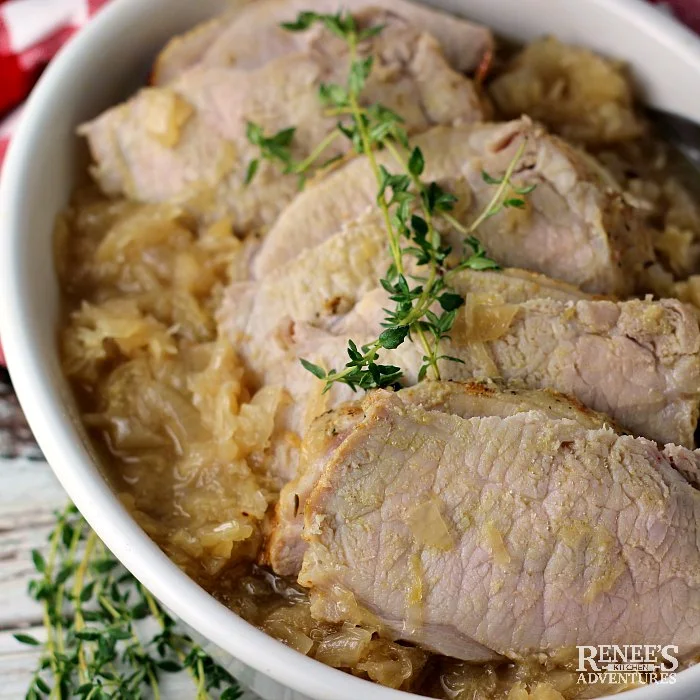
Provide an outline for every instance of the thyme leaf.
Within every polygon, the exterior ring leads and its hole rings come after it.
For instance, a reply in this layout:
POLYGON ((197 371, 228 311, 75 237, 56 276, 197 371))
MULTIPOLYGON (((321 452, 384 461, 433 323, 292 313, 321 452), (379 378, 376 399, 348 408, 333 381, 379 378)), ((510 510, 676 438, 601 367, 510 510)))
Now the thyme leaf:
POLYGON ((246 136, 249 142, 260 149, 260 157, 251 161, 248 166, 244 183, 249 184, 253 179, 258 169, 261 158, 281 163, 284 167, 284 173, 292 172, 294 164, 290 147, 296 130, 295 127, 286 128, 270 136, 266 136, 261 126, 249 121, 246 130, 246 136))

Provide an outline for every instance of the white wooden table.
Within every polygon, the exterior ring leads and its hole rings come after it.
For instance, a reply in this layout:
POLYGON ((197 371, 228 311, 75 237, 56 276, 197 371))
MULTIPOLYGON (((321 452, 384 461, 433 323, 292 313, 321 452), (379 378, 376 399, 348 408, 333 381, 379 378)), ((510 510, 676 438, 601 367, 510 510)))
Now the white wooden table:
POLYGON ((29 678, 36 664, 37 652, 16 642, 12 635, 19 628, 32 628, 40 625, 40 607, 26 595, 26 585, 33 572, 30 552, 34 548, 43 546, 51 527, 54 510, 65 505, 66 497, 32 440, 7 381, 7 375, 0 369, 0 679, 0 699, 15 700, 24 696, 29 678))
MULTIPOLYGON (((48 534, 53 527, 54 511, 64 507, 68 499, 34 444, 7 380, 7 373, 0 367, 0 700, 19 700, 24 697, 29 680, 36 666, 38 651, 19 643, 12 636, 19 630, 28 631, 39 639, 43 638, 40 606, 26 595, 27 582, 35 574, 30 554, 32 549, 45 547, 48 534)), ((167 700, 190 700, 194 695, 189 678, 184 674, 166 676, 162 685, 162 696, 167 700)), ((246 694, 244 700, 255 700, 257 696, 246 694)))

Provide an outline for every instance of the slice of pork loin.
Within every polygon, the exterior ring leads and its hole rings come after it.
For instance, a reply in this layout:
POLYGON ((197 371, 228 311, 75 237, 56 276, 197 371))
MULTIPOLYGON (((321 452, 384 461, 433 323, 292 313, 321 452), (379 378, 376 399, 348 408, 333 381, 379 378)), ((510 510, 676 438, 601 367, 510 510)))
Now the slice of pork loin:
MULTIPOLYGON (((375 306, 376 301, 386 307, 386 300, 364 293, 378 275, 377 264, 382 271, 388 263, 382 252, 373 258, 381 234, 370 214, 367 227, 355 230, 351 227, 291 263, 279 276, 271 275, 258 282, 235 284, 230 287, 218 316, 220 331, 228 336, 245 364, 250 378, 259 386, 283 386, 290 399, 279 409, 265 469, 278 480, 280 487, 295 476, 299 443, 313 420, 326 411, 356 396, 347 386, 336 383, 328 393, 322 393, 323 384, 300 365, 300 356, 314 361, 328 369, 347 363, 347 338, 367 335, 375 324, 381 323, 381 309, 375 306), (349 262, 346 234, 352 234, 355 248, 349 262), (346 317, 334 314, 358 303, 362 302, 346 317)), ((533 273, 517 270, 498 271, 464 271, 457 277, 456 288, 461 294, 478 293, 478 298, 493 304, 520 303, 532 298, 549 297, 562 300, 588 298, 585 294, 570 286, 533 273)), ((421 354, 403 362, 415 376, 421 354)))
POLYGON ((322 328, 334 319, 350 311, 357 301, 376 286, 376 281, 383 276, 390 262, 385 230, 379 212, 369 210, 364 214, 343 228, 339 233, 294 259, 282 269, 258 281, 235 282, 228 287, 217 315, 220 327, 247 362, 254 377, 260 378, 281 351, 274 337, 287 321, 309 321, 322 328))
MULTIPOLYGON (((317 93, 322 83, 344 83, 350 61, 346 43, 327 31, 310 32, 305 49, 276 59, 253 71, 221 66, 191 69, 164 88, 146 88, 124 104, 111 109, 79 130, 86 136, 96 165, 92 173, 107 194, 124 194, 133 199, 150 202, 178 201, 206 220, 230 217, 237 232, 269 226, 298 190, 297 176, 280 174, 281 165, 263 161, 253 182, 245 186, 247 165, 261 154, 247 139, 247 122, 257 122, 268 136, 293 125, 297 127, 292 144, 293 158, 303 160, 335 127, 337 119, 326 115, 317 93)), ((356 20, 363 26, 385 25, 382 34, 364 42, 360 53, 375 55, 375 65, 362 96, 367 103, 379 101, 400 114, 409 132, 422 131, 436 124, 459 124, 480 119, 483 113, 473 83, 450 68, 434 38, 393 14, 370 9, 356 20)), ((347 151, 347 139, 340 138, 324 154, 329 158, 347 151)))
MULTIPOLYGON (((481 172, 485 170, 494 176, 502 175, 525 138, 527 146, 512 180, 519 185, 536 185, 523 210, 509 209, 483 223, 477 234, 492 257, 505 265, 531 269, 578 286, 591 293, 626 294, 634 288, 636 276, 653 257, 649 234, 639 213, 622 199, 621 193, 610 187, 586 155, 525 118, 504 124, 483 124, 452 128, 437 128, 413 138, 413 144, 421 148, 426 161, 425 180, 436 180, 460 198, 453 216, 467 225, 483 210, 494 194, 494 187, 485 183, 481 172)), ((347 222, 375 204, 377 185, 366 158, 357 158, 309 186, 292 201, 269 232, 253 264, 254 275, 259 278, 287 264, 289 260, 335 234, 347 222)), ((389 154, 380 154, 379 159, 391 172, 397 169, 389 154)))
MULTIPOLYGON (((376 286, 376 281, 383 276, 391 261, 382 216, 376 208, 371 208, 342 228, 340 232, 288 262, 284 267, 259 280, 232 283, 228 288, 217 314, 219 325, 249 364, 248 369, 258 378, 264 374, 269 363, 279 356, 280 348, 273 338, 290 322, 309 321, 317 327, 325 328, 350 311, 359 300, 376 286)), ((501 300, 520 301, 542 296, 565 299, 584 298, 588 297, 574 287, 531 272, 511 268, 498 273, 469 271, 460 275, 459 292, 463 295, 473 293, 501 300)))
MULTIPOLYGON (((317 418, 306 432, 301 447, 299 463, 295 478, 282 489, 260 562, 271 566, 276 573, 287 576, 299 574, 306 545, 302 537, 304 505, 324 468, 340 444, 364 418, 361 402, 357 401, 343 404, 317 418)), ((402 390, 396 394, 404 404, 461 416, 464 418, 483 415, 507 416, 536 409, 553 418, 567 418, 578 422, 584 427, 591 429, 612 425, 612 421, 606 416, 594 412, 575 401, 555 392, 544 390, 515 390, 492 383, 473 383, 424 381, 413 387, 402 390)))
POLYGON ((463 417, 408 406, 389 392, 375 392, 363 401, 363 418, 333 452, 305 506, 303 536, 309 543, 299 581, 312 589, 314 615, 334 621, 349 598, 375 616, 397 637, 446 655, 469 660, 481 658, 484 648, 515 660, 583 644, 675 644, 684 658, 700 650, 700 494, 674 469, 667 456, 652 442, 533 411, 509 416, 463 417))
MULTIPOLYGON (((673 299, 657 301, 635 300, 620 302, 585 299, 574 301, 545 298, 515 303, 490 299, 468 298, 451 334, 453 340, 444 342, 440 352, 461 359, 463 364, 442 360, 439 371, 445 379, 501 378, 509 382, 520 382, 527 388, 549 388, 571 396, 595 410, 603 412, 636 435, 645 436, 662 444, 673 443, 692 448, 700 407, 700 328, 693 308, 673 299)), ((380 289, 369 293, 329 332, 304 324, 294 324, 293 341, 297 355, 329 367, 342 366, 348 337, 360 345, 373 341, 380 331, 388 301, 385 291, 380 289)), ((382 361, 402 367, 407 385, 415 383, 422 360, 421 348, 407 341, 394 351, 384 351, 382 361)))
MULTIPOLYGON (((300 34, 284 30, 279 24, 294 20, 300 12, 336 13, 341 5, 335 0, 256 0, 201 25, 169 42, 156 61, 152 82, 160 86, 169 83, 193 66, 237 67, 252 71, 270 61, 298 50, 300 34)), ((369 7, 389 10, 434 36, 438 40, 452 67, 463 72, 472 72, 493 49, 493 37, 489 29, 454 16, 403 0, 343 0, 342 9, 354 13, 369 7)))
POLYGON ((664 454, 668 457, 676 470, 683 475, 688 482, 696 488, 700 490, 700 450, 691 451, 682 447, 674 445, 667 445, 664 450, 664 454))

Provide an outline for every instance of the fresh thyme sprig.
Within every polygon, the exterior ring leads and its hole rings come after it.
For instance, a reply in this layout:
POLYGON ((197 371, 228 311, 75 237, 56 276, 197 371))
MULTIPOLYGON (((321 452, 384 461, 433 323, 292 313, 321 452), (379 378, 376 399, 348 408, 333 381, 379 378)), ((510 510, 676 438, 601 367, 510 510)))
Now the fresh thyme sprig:
MULTIPOLYGON (((524 152, 525 142, 521 144, 503 176, 499 179, 482 172, 485 183, 498 187, 488 205, 469 226, 464 226, 450 214, 457 199, 435 182, 423 182, 425 159, 419 147, 411 149, 401 116, 380 104, 361 106, 361 94, 372 71, 373 56, 359 57, 359 46, 362 41, 380 33, 382 26, 360 30, 351 14, 327 15, 302 11, 296 21, 281 25, 289 31, 303 31, 318 22, 348 43, 350 60, 347 85, 326 84, 320 85, 319 96, 327 114, 339 117, 336 127, 305 161, 294 164, 288 152, 271 156, 268 141, 258 139, 263 132, 253 124, 251 142, 261 147, 261 157, 282 161, 286 172, 295 172, 302 177, 314 165, 329 143, 339 135, 346 136, 355 152, 366 156, 378 185, 377 204, 381 212, 387 233, 392 262, 381 282, 395 308, 385 310, 384 330, 377 339, 359 348, 351 339, 348 344, 349 361, 342 370, 327 370, 304 359, 302 365, 325 383, 324 392, 337 382, 364 389, 397 385, 402 373, 398 366, 379 364, 380 351, 397 349, 406 339, 418 339, 424 351, 418 378, 423 379, 430 370, 436 379, 440 379, 439 360, 463 362, 458 358, 440 354, 440 345, 449 335, 464 299, 449 288, 449 281, 456 272, 466 269, 499 269, 498 263, 489 258, 474 233, 484 221, 506 208, 521 208, 525 206, 524 198, 535 186, 518 188, 510 180, 524 152), (437 221, 443 221, 465 236, 463 254, 457 265, 448 267, 447 260, 453 250, 444 244, 437 221), (378 163, 375 152, 387 149, 402 172, 394 173, 378 163)), ((268 139, 288 146, 288 128, 268 139)))
POLYGON ((279 162, 285 167, 285 172, 289 172, 294 166, 290 147, 296 128, 292 127, 282 130, 270 137, 266 137, 261 127, 248 121, 246 133, 248 141, 260 149, 261 156, 250 162, 247 170, 245 180, 246 184, 250 183, 256 175, 260 162, 260 158, 279 162))
MULTIPOLYGON (((79 698, 86 700, 160 698, 159 680, 162 674, 187 670, 192 678, 197 700, 235 700, 243 695, 235 679, 187 636, 178 631, 174 621, 140 583, 121 567, 83 520, 73 505, 57 514, 57 523, 50 535, 47 558, 35 550, 32 555, 38 577, 29 583, 29 594, 42 605, 44 625, 47 637, 38 666, 26 695, 26 700, 79 698), (157 631, 149 636, 141 633, 138 622, 148 617, 157 622, 157 631)), ((26 634, 15 634, 18 642, 37 647, 42 646, 38 639, 26 634)))
MULTIPOLYGON (((291 144, 296 131, 295 127, 284 129, 271 136, 265 136, 263 129, 255 123, 248 122, 246 132, 248 141, 260 149, 260 157, 249 162, 245 178, 245 185, 250 184, 257 172, 262 159, 280 163, 283 167, 283 174, 297 174, 299 178, 299 188, 303 188, 306 178, 306 174, 330 145, 341 135, 337 130, 332 131, 323 139, 309 156, 302 161, 294 161, 291 150, 291 144)), ((337 159, 332 157, 324 162, 324 166, 337 159)))

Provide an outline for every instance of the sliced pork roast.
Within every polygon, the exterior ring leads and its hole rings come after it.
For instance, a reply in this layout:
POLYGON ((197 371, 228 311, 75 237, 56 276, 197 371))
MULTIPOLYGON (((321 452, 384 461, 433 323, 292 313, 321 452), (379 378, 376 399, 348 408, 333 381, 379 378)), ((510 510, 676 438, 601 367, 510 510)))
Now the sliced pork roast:
MULTIPOLYGON (((312 322, 316 327, 329 328, 352 309, 373 288, 391 263, 381 211, 368 208, 362 215, 343 226, 340 232, 291 260, 282 268, 259 280, 232 283, 228 288, 218 313, 220 326, 249 363, 249 369, 259 378, 266 370, 268 363, 280 353, 279 343, 270 341, 293 322, 312 322)), ((543 296, 565 300, 589 297, 575 287, 532 272, 513 268, 498 272, 465 273, 459 276, 459 292, 463 295, 470 293, 517 302, 543 296)))
POLYGON ((429 33, 437 39, 450 63, 457 71, 470 72, 476 69, 484 58, 489 56, 493 49, 493 36, 488 28, 403 0, 344 0, 342 4, 334 0, 256 0, 201 25, 184 35, 171 40, 156 61, 153 78, 154 84, 163 85, 171 82, 193 66, 235 67, 250 70, 258 68, 271 60, 295 52, 299 47, 299 35, 291 33, 280 27, 281 23, 295 20, 300 12, 336 13, 340 8, 355 13, 369 7, 389 10, 429 33))
MULTIPOLYGON (((346 43, 326 30, 312 29, 303 35, 304 48, 269 62, 253 71, 224 66, 203 66, 186 72, 166 87, 144 89, 128 102, 111 109, 80 129, 87 138, 96 164, 93 173, 104 192, 148 202, 173 201, 187 206, 194 214, 211 221, 231 217, 235 231, 243 232, 268 227, 299 189, 296 175, 280 176, 280 164, 263 161, 253 182, 245 186, 247 165, 261 153, 247 138, 247 122, 259 124, 267 136, 296 125, 291 154, 297 160, 305 159, 336 125, 337 118, 326 115, 317 93, 322 83, 345 83, 350 59, 346 43)), ((392 13, 372 9, 357 17, 360 26, 385 25, 381 34, 362 42, 361 54, 375 56, 375 64, 362 96, 367 103, 380 102, 401 115, 409 132, 423 131, 434 125, 455 125, 482 119, 483 112, 472 82, 449 67, 435 39, 392 13)), ((348 151, 348 139, 338 138, 325 154, 328 158, 348 151)))
MULTIPOLYGON (((412 143, 422 149, 426 161, 425 179, 437 181, 460 198, 453 215, 464 224, 470 224, 493 197, 495 187, 484 182, 482 171, 501 177, 524 139, 527 147, 516 168, 513 182, 518 185, 536 185, 523 210, 509 209, 482 223, 477 233, 490 255, 501 263, 537 271, 578 286, 592 293, 625 295, 633 290, 637 275, 654 259, 649 234, 639 212, 625 202, 620 192, 611 187, 600 167, 591 158, 525 118, 504 124, 483 124, 452 128, 437 128, 413 138, 412 143)), ((366 158, 358 158, 304 189, 284 211, 267 236, 253 264, 254 277, 261 278, 338 232, 345 224, 376 203, 377 184, 366 158)), ((400 170, 387 153, 378 158, 391 171, 400 170)))
MULTIPOLYGON (((334 385, 328 393, 322 393, 323 385, 299 364, 300 357, 306 357, 329 369, 345 365, 347 341, 353 335, 364 340, 371 327, 382 322, 376 302, 386 307, 386 300, 370 288, 387 266, 382 230, 375 213, 368 214, 327 241, 294 260, 278 275, 271 275, 258 282, 238 283, 230 286, 218 315, 220 331, 229 337, 247 367, 249 378, 259 386, 276 385, 285 387, 290 399, 279 412, 267 470, 278 478, 280 487, 295 475, 300 438, 317 415, 356 396, 346 385, 334 385)), ((577 289, 537 274, 519 270, 465 271, 457 277, 457 291, 463 295, 478 290, 478 299, 491 304, 520 303, 532 298, 546 297, 562 300, 590 298, 577 289)), ((409 359, 401 360, 414 380, 420 358, 406 343, 404 351, 409 359)))
POLYGON ((700 450, 691 451, 685 448, 674 445, 667 445, 664 450, 665 455, 669 458, 675 469, 682 474, 691 485, 700 490, 700 450))
MULTIPOLYGON (((445 341, 440 351, 459 358, 463 363, 441 361, 440 370, 445 379, 500 378, 521 383, 528 388, 549 388, 573 396, 594 410, 604 412, 635 434, 661 442, 693 447, 700 406, 700 331, 695 310, 676 300, 632 300, 621 302, 588 299, 565 301, 553 297, 514 303, 506 298, 480 298, 472 294, 459 315, 449 341, 445 341)), ((293 342, 297 355, 330 367, 341 367, 348 337, 360 345, 373 341, 380 332, 388 297, 381 288, 367 294, 354 309, 329 332, 301 323, 293 325, 293 342)), ((421 362, 422 348, 410 342, 383 354, 384 362, 402 367, 407 384, 415 383, 421 362)))
POLYGON ((364 214, 348 224, 336 235, 291 261, 282 269, 258 281, 237 282, 229 285, 218 313, 221 327, 247 361, 251 371, 258 377, 265 371, 268 363, 279 355, 280 349, 274 338, 287 321, 307 321, 326 328, 331 321, 349 312, 364 295, 373 289, 384 274, 390 262, 385 230, 380 213, 375 210, 367 210, 364 214))
MULTIPOLYGON (((570 286, 539 275, 518 270, 465 271, 453 280, 453 286, 467 301, 442 352, 459 358, 465 363, 442 362, 442 377, 460 380, 500 378, 534 389, 549 388, 570 395, 594 409, 606 413, 635 434, 692 448, 700 398, 700 329, 693 309, 675 300, 615 302, 591 297, 570 286)), ((258 283, 244 283, 232 286, 219 314, 219 327, 232 341, 256 384, 284 386, 289 399, 278 413, 266 469, 277 478, 280 487, 295 476, 301 438, 316 416, 356 396, 346 385, 335 384, 328 393, 322 393, 323 384, 299 364, 302 357, 327 369, 340 369, 348 361, 346 351, 348 338, 361 345, 377 338, 389 300, 381 288, 364 293, 368 285, 366 274, 380 259, 372 257, 380 238, 377 229, 365 228, 365 243, 351 265, 344 267, 347 253, 342 234, 293 262, 277 279, 273 275, 258 283), (315 283, 315 293, 309 296, 304 292, 315 283)), ((402 367, 407 385, 415 384, 423 353, 414 343, 406 342, 394 351, 383 351, 382 360, 402 367)))
MULTIPOLYGON (((282 489, 262 559, 280 575, 290 576, 299 574, 306 545, 302 537, 304 507, 307 499, 328 461, 338 446, 364 418, 361 401, 345 403, 317 418, 306 432, 302 443, 296 477, 282 489)), ((424 381, 397 394, 406 405, 419 406, 428 411, 436 410, 465 417, 485 415, 507 416, 526 411, 539 410, 553 418, 566 418, 579 422, 583 427, 594 429, 612 425, 608 417, 594 412, 573 400, 551 391, 535 391, 500 388, 495 383, 473 383, 424 381)))
POLYGON ((305 504, 303 536, 309 545, 298 581, 311 588, 313 615, 333 622, 362 614, 399 638, 449 656, 476 661, 499 655, 518 660, 537 654, 549 655, 578 644, 675 644, 684 658, 700 651, 700 495, 674 467, 668 454, 646 439, 620 435, 610 428, 582 425, 580 421, 553 416, 542 410, 466 417, 409 406, 391 392, 374 392, 362 401, 360 418, 345 438, 329 450, 323 471, 305 504))

